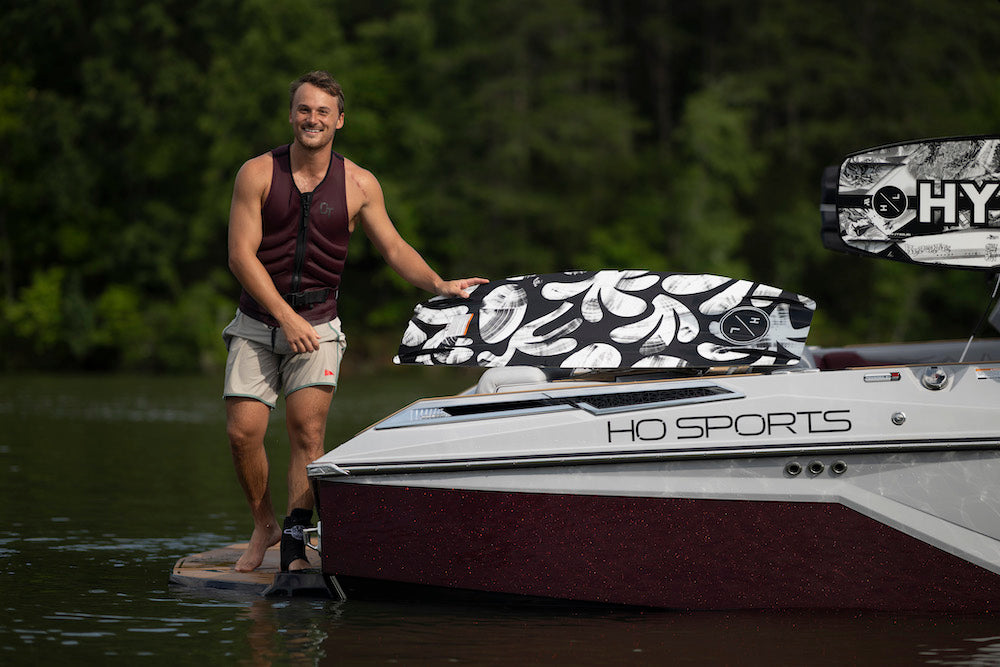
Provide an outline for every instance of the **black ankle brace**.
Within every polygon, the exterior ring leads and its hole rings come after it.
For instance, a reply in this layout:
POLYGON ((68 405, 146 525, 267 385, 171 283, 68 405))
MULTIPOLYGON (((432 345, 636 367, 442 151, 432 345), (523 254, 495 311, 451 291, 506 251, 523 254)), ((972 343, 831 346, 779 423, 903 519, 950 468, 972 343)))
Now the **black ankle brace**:
POLYGON ((305 537, 302 529, 312 527, 312 509, 294 508, 284 520, 283 530, 280 545, 280 572, 288 572, 288 566, 293 562, 300 559, 307 560, 305 548, 305 537))

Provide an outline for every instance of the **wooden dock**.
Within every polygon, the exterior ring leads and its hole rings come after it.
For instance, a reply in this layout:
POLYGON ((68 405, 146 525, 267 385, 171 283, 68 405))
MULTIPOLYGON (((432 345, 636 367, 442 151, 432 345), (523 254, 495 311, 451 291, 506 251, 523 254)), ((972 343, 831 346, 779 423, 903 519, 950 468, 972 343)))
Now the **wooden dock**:
MULTIPOLYGON (((318 569, 283 573, 279 572, 280 554, 277 546, 268 549, 261 566, 251 572, 237 572, 232 568, 248 547, 245 542, 183 557, 177 560, 172 569, 169 581, 172 586, 180 587, 192 592, 207 594, 218 592, 264 596, 325 597, 344 597, 336 582, 323 576, 318 569)), ((309 556, 314 563, 319 558, 315 553, 309 556)))

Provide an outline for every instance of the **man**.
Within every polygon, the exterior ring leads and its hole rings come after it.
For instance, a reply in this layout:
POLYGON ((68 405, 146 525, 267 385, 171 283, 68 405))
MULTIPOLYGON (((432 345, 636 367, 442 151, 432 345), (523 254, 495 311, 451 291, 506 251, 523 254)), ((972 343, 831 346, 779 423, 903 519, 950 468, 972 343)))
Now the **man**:
POLYGON ((344 123, 344 98, 340 85, 326 72, 310 72, 292 84, 289 120, 293 133, 292 143, 246 161, 236 176, 229 221, 229 266, 243 288, 236 317, 223 333, 229 349, 225 386, 227 430, 237 476, 249 503, 254 526, 247 550, 234 566, 237 571, 248 572, 260 566, 267 548, 281 541, 281 570, 292 571, 308 567, 301 529, 311 524, 313 501, 305 465, 323 455, 326 421, 345 345, 337 312, 337 294, 351 232, 359 224, 390 266, 411 284, 438 295, 469 297, 466 288, 486 282, 482 277, 443 281, 399 234, 387 214, 381 187, 373 174, 331 151, 335 133, 344 123), (288 515, 282 528, 277 525, 268 489, 268 464, 263 437, 280 389, 285 391, 290 453, 288 476, 288 515))

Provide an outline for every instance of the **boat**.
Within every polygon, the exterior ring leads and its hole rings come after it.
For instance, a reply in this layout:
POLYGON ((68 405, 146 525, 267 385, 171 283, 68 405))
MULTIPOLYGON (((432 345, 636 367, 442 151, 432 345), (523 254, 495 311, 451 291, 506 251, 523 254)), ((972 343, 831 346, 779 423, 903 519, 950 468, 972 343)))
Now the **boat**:
MULTIPOLYGON (((513 286, 554 280, 529 276, 476 288, 491 293, 480 313, 455 312, 455 302, 418 306, 399 354, 417 362, 486 366, 475 387, 454 396, 423 398, 383 419, 308 465, 318 508, 322 572, 348 596, 427 593, 694 610, 751 609, 855 609, 905 611, 987 611, 1000 607, 1000 339, 823 348, 806 344, 810 299, 743 280, 742 297, 733 300, 729 279, 694 276, 704 289, 687 321, 675 303, 669 348, 642 338, 643 360, 608 353, 636 324, 619 326, 599 340, 568 340, 596 317, 584 302, 575 326, 524 313, 539 297, 518 293, 513 286), (477 324, 495 346, 489 351, 468 330, 477 324), (499 354, 515 343, 529 355, 499 354)), ((873 257, 972 270, 997 272, 999 138, 961 137, 895 144, 853 154, 824 175, 822 239, 827 248, 873 257), (965 188, 974 194, 948 203, 947 194, 965 188)), ((632 289, 641 282, 663 291, 670 276, 633 271, 565 276, 566 284, 578 279, 632 289)), ((625 303, 562 285, 559 294, 587 294, 611 311, 625 303)))

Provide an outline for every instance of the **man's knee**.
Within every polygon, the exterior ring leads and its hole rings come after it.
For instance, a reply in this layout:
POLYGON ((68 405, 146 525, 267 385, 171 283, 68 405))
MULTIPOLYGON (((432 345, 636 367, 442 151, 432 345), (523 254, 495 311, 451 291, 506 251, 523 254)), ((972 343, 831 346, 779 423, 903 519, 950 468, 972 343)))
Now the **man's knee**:
POLYGON ((235 450, 262 445, 267 426, 269 414, 269 407, 257 401, 247 400, 235 400, 229 399, 227 403, 227 416, 226 429, 231 448, 235 450))
POLYGON ((304 422, 288 423, 290 446, 294 449, 298 449, 309 455, 319 454, 323 453, 325 433, 325 421, 315 420, 309 420, 304 422))
POLYGON ((244 451, 263 444, 263 436, 255 430, 246 428, 242 425, 238 424, 229 424, 227 427, 227 435, 230 447, 234 451, 244 451))
POLYGON ((310 387, 295 391, 286 399, 286 423, 292 447, 311 453, 318 451, 322 452, 328 414, 332 396, 332 387, 310 387))

